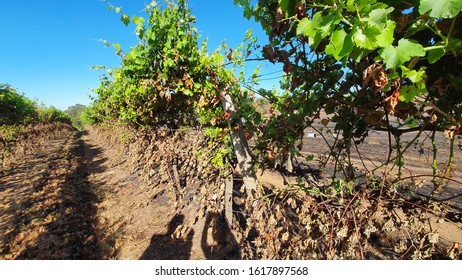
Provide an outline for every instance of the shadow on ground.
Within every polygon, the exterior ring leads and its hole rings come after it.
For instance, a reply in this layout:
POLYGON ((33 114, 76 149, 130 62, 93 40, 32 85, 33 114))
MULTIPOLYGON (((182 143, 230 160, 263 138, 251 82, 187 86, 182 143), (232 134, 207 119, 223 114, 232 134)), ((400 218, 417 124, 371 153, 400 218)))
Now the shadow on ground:
POLYGON ((149 246, 139 259, 146 260, 171 260, 175 259, 182 260, 186 260, 191 259, 191 253, 194 242, 200 242, 200 246, 206 259, 239 259, 239 248, 223 215, 215 212, 209 212, 206 216, 200 239, 194 239, 195 232, 190 228, 185 237, 175 237, 178 233, 177 228, 184 223, 185 216, 181 214, 175 215, 170 222, 166 234, 158 235, 153 235, 149 246))
POLYGON ((29 172, 25 176, 26 178, 40 173, 39 185, 31 185, 24 195, 16 196, 14 193, 15 183, 7 186, 13 189, 8 199, 17 201, 9 210, 14 212, 14 218, 9 221, 0 248, 0 258, 9 259, 100 259, 106 257, 101 249, 96 217, 97 211, 97 204, 100 200, 97 193, 97 189, 87 179, 89 172, 97 172, 102 171, 104 160, 93 161, 101 153, 100 149, 85 144, 81 137, 86 132, 80 132, 70 137, 57 148, 43 147, 40 153, 48 155, 39 159, 47 166, 45 172, 29 167, 25 170, 17 172, 29 172))
POLYGON ((168 228, 166 234, 162 235, 153 235, 149 247, 145 251, 140 258, 142 260, 171 260, 175 259, 182 260, 186 260, 190 259, 192 245, 194 233, 194 230, 190 230, 185 239, 179 238, 174 237, 175 230, 184 222, 184 215, 179 214, 174 216, 169 223, 168 228))

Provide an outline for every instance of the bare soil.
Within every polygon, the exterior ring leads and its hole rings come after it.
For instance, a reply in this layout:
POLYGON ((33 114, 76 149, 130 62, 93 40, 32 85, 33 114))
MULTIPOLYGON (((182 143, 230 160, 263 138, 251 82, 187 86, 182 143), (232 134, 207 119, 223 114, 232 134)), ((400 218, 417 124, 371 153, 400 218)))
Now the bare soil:
POLYGON ((86 160, 91 160, 85 153, 85 145, 78 135, 71 128, 58 130, 48 127, 31 142, 18 143, 17 148, 23 152, 14 156, 15 160, 4 166, 0 180, 0 259, 98 259, 102 257, 100 247, 96 216, 98 210, 97 205, 100 200, 94 187, 87 179, 86 160), (29 149, 32 144, 34 149, 29 149), (50 139, 43 135, 49 135, 50 139))
MULTIPOLYGON (((128 154, 125 143, 111 133, 94 130, 75 132, 70 129, 57 134, 44 131, 43 141, 29 142, 17 145, 17 149, 25 152, 3 168, 0 185, 0 259, 218 259, 239 257, 233 251, 237 243, 229 239, 230 231, 220 212, 205 211, 206 188, 214 189, 212 179, 206 178, 203 183, 194 181, 180 186, 172 186, 174 180, 166 174, 174 173, 169 165, 170 172, 161 169, 166 168, 155 163, 138 162, 136 157, 128 154), (148 181, 141 165, 149 166, 148 181)), ((194 146, 185 141, 185 145, 194 146)), ((184 168, 176 171, 182 173, 184 168)))

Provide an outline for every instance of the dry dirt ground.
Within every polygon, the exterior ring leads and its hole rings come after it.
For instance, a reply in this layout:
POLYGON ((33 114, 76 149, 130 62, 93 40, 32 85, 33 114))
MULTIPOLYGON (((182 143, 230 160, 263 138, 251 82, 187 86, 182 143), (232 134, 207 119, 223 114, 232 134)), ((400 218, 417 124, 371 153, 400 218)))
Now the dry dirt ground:
MULTIPOLYGON (((245 256, 236 245, 243 239, 234 231, 230 230, 222 214, 203 207, 209 202, 214 205, 219 198, 206 193, 225 191, 220 184, 209 178, 197 180, 198 176, 189 173, 198 168, 195 162, 183 161, 196 149, 191 141, 178 139, 170 144, 162 142, 149 144, 141 153, 147 154, 151 151, 148 172, 139 166, 147 166, 127 151, 114 148, 113 142, 119 141, 118 136, 103 136, 100 131, 91 129, 77 133, 69 128, 46 133, 16 146, 16 153, 0 168, 0 259, 238 259, 245 256), (171 160, 158 153, 170 149, 186 152, 183 156, 175 159, 183 162, 170 164, 171 160), (160 165, 160 161, 169 163, 167 167, 160 165), (182 176, 178 181, 177 172, 182 176)), ((462 228, 460 223, 440 223, 437 217, 429 223, 430 230, 438 233, 449 244, 462 244, 462 228)), ((261 178, 276 186, 282 186, 284 179, 275 174, 266 174, 261 178)), ((267 226, 260 220, 262 234, 267 226)))
POLYGON ((94 187, 87 179, 86 161, 92 161, 91 157, 86 152, 92 149, 81 140, 80 136, 69 129, 61 131, 60 135, 55 135, 50 139, 36 137, 33 149, 28 149, 27 144, 23 147, 19 143, 17 149, 24 151, 16 156, 14 161, 10 162, 2 172, 0 179, 0 259, 97 259, 101 257, 101 251, 99 247, 99 236, 97 232, 97 204, 100 200, 94 187))
POLYGON ((180 199, 174 189, 160 186, 147 188, 142 182, 142 176, 130 169, 127 159, 115 153, 94 130, 79 132, 65 130, 50 138, 38 139, 33 143, 33 147, 23 147, 19 143, 16 149, 22 151, 1 170, 0 185, 0 259, 200 259, 237 258, 229 248, 223 254, 221 249, 228 246, 226 240, 229 229, 220 214, 211 212, 205 214, 198 202, 191 197, 200 190, 195 185, 185 189, 180 199))

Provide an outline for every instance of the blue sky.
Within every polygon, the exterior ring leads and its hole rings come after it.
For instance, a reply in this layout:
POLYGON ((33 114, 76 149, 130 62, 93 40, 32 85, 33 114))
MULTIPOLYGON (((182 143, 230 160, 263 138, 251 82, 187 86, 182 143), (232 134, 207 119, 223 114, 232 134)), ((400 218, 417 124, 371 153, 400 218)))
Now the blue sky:
MULTIPOLYGON (((104 65, 110 67, 117 67, 121 61, 112 48, 107 48, 98 40, 103 39, 111 43, 119 43, 125 51, 137 43, 133 26, 126 27, 120 20, 120 14, 108 10, 108 3, 98 0, 2 0, 0 6, 0 83, 8 83, 30 98, 38 100, 48 106, 54 106, 62 110, 77 103, 89 105, 91 90, 98 86, 100 72, 90 69, 94 65, 104 65)), ((216 49, 225 38, 230 47, 236 46, 242 42, 247 29, 251 28, 264 45, 267 41, 266 36, 259 25, 243 18, 241 8, 234 6, 233 0, 189 0, 189 6, 197 19, 196 26, 201 34, 209 39, 209 50, 216 49)), ((129 15, 144 15, 143 8, 150 0, 111 0, 111 4, 122 7, 123 12, 129 15)), ((263 66, 261 73, 273 72, 275 68, 271 66, 263 66)), ((265 87, 270 87, 270 83, 277 83, 277 80, 265 81, 265 87)))

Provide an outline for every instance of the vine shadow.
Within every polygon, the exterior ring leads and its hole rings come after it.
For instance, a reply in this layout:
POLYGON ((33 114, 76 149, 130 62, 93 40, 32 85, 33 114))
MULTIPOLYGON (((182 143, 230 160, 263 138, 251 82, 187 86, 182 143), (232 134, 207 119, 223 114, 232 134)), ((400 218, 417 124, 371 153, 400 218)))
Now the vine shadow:
POLYGON ((178 227, 184 222, 185 217, 181 214, 176 214, 170 221, 167 230, 166 234, 157 235, 153 235, 151 239, 150 244, 144 252, 140 258, 140 260, 188 260, 190 259, 194 233, 194 230, 190 230, 185 240, 180 238, 176 238, 172 235, 178 227))
POLYGON ((208 212, 206 216, 201 238, 201 246, 205 257, 209 260, 232 259, 240 259, 240 251, 238 243, 233 234, 223 214, 224 213, 208 212))

